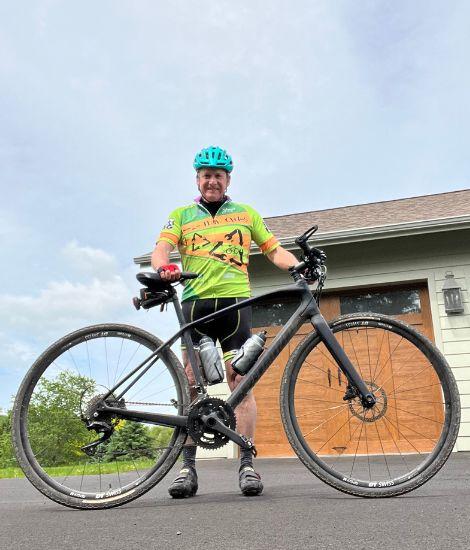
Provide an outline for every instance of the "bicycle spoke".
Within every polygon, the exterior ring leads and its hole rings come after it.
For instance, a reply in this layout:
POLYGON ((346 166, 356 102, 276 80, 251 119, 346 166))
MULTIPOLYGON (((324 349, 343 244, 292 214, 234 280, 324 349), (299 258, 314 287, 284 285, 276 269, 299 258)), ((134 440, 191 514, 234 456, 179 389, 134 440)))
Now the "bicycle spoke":
POLYGON ((382 332, 382 338, 381 343, 379 347, 376 364, 374 368, 374 372, 372 378, 371 376, 371 381, 374 382, 376 378, 376 376, 375 376, 379 363, 385 337, 386 333, 383 329, 382 332))
POLYGON ((431 385, 420 386, 416 387, 399 391, 400 392, 395 391, 389 394, 389 397, 392 397, 394 395, 402 393, 406 393, 406 392, 418 390, 437 386, 441 387, 441 384, 439 383, 429 384, 431 385))
MULTIPOLYGON (((314 368, 318 370, 327 376, 328 376, 328 371, 326 371, 322 369, 316 365, 313 364, 307 361, 305 361, 305 364, 314 368)), ((336 369, 337 365, 336 365, 332 362, 336 369)))
POLYGON ((113 380, 113 387, 116 383, 116 377, 119 367, 121 357, 125 340, 121 338, 121 342, 119 352, 118 359, 115 370, 113 380))
POLYGON ((392 405, 389 402, 389 406, 394 409, 416 417, 418 417, 428 421, 436 423, 442 426, 444 422, 440 422, 434 419, 423 416, 397 407, 392 405))
POLYGON ((311 412, 300 415, 296 415, 297 418, 301 418, 305 417, 310 416, 313 414, 311 413, 315 413, 332 410, 334 409, 343 408, 349 406, 346 404, 342 404, 344 405, 338 405, 334 407, 330 407, 322 409, 313 409, 311 412))
POLYGON ((339 411, 339 412, 330 417, 326 420, 322 422, 317 426, 313 429, 305 434, 304 433, 304 437, 306 437, 312 433, 317 430, 328 422, 335 418, 340 414, 342 414, 343 411, 339 411))
POLYGON ((380 375, 383 371, 386 366, 389 362, 391 360, 392 356, 403 340, 403 338, 401 338, 393 350, 389 355, 386 361, 383 365, 381 369, 377 375, 374 379, 374 381, 378 379, 380 375))
POLYGON ((108 388, 110 387, 109 368, 108 357, 106 341, 107 341, 107 338, 103 338, 105 351, 106 365, 107 380, 108 384, 108 388))
POLYGON ((352 477, 352 475, 354 468, 355 464, 360 441, 364 425, 364 424, 361 423, 361 427, 357 443, 353 461, 350 474, 349 477, 352 477))
MULTIPOLYGON (((407 380, 398 386, 394 388, 392 394, 394 393, 400 388, 404 386, 411 380, 412 380, 424 372, 428 367, 428 365, 418 372, 407 378, 407 380)), ((380 387, 379 390, 381 389, 380 387)))
POLYGON ((390 471, 382 442, 378 428, 377 423, 374 422, 374 426, 375 426, 380 443, 381 448, 384 459, 386 465, 389 478, 392 478, 390 471))
POLYGON ((303 379, 304 378, 299 378, 299 380, 300 380, 307 383, 315 385, 317 387, 321 387, 338 392, 344 395, 345 392, 341 390, 336 389, 331 387, 325 386, 316 382, 303 379))
POLYGON ((352 339, 350 331, 347 331, 349 338, 354 354, 355 359, 356 361, 356 365, 358 372, 362 378, 362 372, 361 368, 355 347, 353 342, 352 339))

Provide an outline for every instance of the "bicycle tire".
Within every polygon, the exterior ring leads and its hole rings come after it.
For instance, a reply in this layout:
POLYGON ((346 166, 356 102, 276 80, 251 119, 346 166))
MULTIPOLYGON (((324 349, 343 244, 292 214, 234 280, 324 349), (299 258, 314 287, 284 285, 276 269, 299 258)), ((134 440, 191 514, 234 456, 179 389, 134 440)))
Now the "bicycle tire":
POLYGON ((346 385, 341 373, 332 371, 333 360, 316 332, 307 335, 296 348, 284 370, 281 386, 281 415, 287 437, 294 451, 306 467, 321 480, 342 492, 361 497, 388 497, 400 495, 416 489, 433 477, 446 462, 456 442, 460 420, 460 399, 455 379, 443 355, 427 338, 403 322, 386 316, 370 314, 352 314, 339 317, 330 323, 330 327, 361 374, 363 378, 379 399, 374 408, 368 411, 361 405, 358 398, 345 400, 346 385), (392 357, 401 345, 401 350, 412 350, 404 362, 401 355, 396 362, 392 357), (325 409, 316 409, 316 402, 329 404, 325 409), (315 399, 321 390, 323 397, 315 399), (324 442, 319 447, 316 439, 324 442), (376 473, 381 467, 383 474, 376 473))
MULTIPOLYGON (((178 458, 187 436, 183 428, 174 428, 164 446, 158 446, 158 441, 151 438, 151 429, 131 420, 114 420, 114 431, 108 443, 98 446, 98 456, 89 457, 80 450, 80 446, 98 438, 97 434, 83 427, 82 408, 88 406, 93 397, 102 392, 98 379, 108 377, 108 386, 112 386, 110 372, 115 367, 114 378, 122 379, 126 371, 133 368, 138 357, 147 356, 163 343, 159 338, 139 328, 120 324, 101 324, 82 328, 67 335, 51 345, 35 362, 26 375, 18 391, 12 413, 12 439, 17 460, 29 481, 43 494, 54 501, 69 507, 83 509, 98 509, 114 507, 134 500, 154 487, 167 473, 178 458), (51 426, 56 428, 58 456, 54 457, 53 439, 46 446, 43 427, 46 419, 50 419, 51 426), (60 470, 61 453, 65 454, 68 451, 67 475, 55 473, 60 470), (64 395, 63 384, 74 388, 64 395)), ((186 414, 189 402, 189 387, 182 365, 171 350, 167 349, 159 355, 157 380, 136 383, 132 390, 157 389, 154 393, 175 396, 171 409, 179 414, 186 414), (160 390, 163 381, 168 381, 171 385, 160 390)), ((169 404, 143 403, 139 406, 149 405, 167 408, 169 404)), ((127 406, 124 400, 119 406, 127 406)))

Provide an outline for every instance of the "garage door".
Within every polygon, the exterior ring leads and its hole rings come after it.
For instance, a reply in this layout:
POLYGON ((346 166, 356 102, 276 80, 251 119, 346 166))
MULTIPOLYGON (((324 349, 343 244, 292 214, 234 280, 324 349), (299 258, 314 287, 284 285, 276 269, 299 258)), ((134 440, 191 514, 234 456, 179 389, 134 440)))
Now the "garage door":
MULTIPOLYGON (((321 304, 322 313, 329 320, 340 314, 367 311, 387 314, 404 321, 433 340, 428 291, 424 285, 413 286, 380 288, 372 291, 358 291, 324 295, 321 304)), ((258 407, 256 441, 259 457, 294 456, 283 430, 279 409, 279 397, 281 377, 285 366, 296 345, 313 329, 307 324, 302 327, 290 343, 282 352, 255 387, 254 391, 258 407)), ((374 342, 370 332, 361 334, 358 330, 354 342, 344 341, 340 338, 340 342, 354 362, 360 365, 366 362, 365 354, 375 347, 376 352, 384 357, 382 379, 398 387, 400 383, 400 375, 408 376, 411 368, 415 373, 420 373, 420 365, 406 352, 400 353, 399 349, 393 353, 394 371, 397 375, 388 375, 387 369, 391 369, 391 364, 385 358, 397 345, 394 334, 385 342, 374 342)), ((253 311, 254 328, 267 330, 269 344, 295 309, 297 304, 264 303, 253 311)), ((331 391, 339 391, 334 387, 345 385, 344 377, 332 363, 330 358, 320 356, 311 358, 324 374, 318 374, 306 388, 306 395, 314 400, 316 393, 321 392, 322 400, 331 391), (332 387, 332 378, 336 386, 332 387)), ((336 421, 330 421, 321 429, 328 431, 318 435, 322 441, 329 441, 328 446, 321 451, 326 453, 342 451, 351 437, 341 427, 341 417, 336 421)), ((385 445, 385 452, 394 452, 386 448, 388 439, 393 446, 394 436, 377 433, 375 444, 374 437, 369 437, 368 445, 385 445)), ((440 419, 443 411, 438 407, 433 409, 422 400, 422 417, 440 419)), ((414 434, 413 449, 426 450, 429 441, 414 434)), ((435 381, 420 379, 420 384, 431 388, 435 381)), ((400 426, 400 410, 396 410, 396 425, 400 426)), ((421 433, 417 416, 415 425, 416 433, 421 433)), ((422 430, 429 438, 429 423, 422 430)), ((427 368, 425 373, 418 376, 432 376, 427 368)))

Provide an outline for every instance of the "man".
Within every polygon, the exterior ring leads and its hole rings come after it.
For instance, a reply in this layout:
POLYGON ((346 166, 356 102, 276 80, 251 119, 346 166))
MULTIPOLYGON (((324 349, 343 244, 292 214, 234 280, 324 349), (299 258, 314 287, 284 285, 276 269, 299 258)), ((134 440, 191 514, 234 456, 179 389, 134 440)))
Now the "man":
MULTIPOLYGON (((163 280, 174 281, 179 280, 180 272, 177 266, 169 263, 169 254, 177 244, 181 255, 183 270, 199 273, 201 277, 186 282, 182 298, 182 307, 187 322, 195 320, 251 296, 247 269, 251 242, 255 241, 265 256, 278 267, 285 270, 298 263, 297 258, 279 245, 278 241, 266 227, 260 215, 249 206, 233 202, 226 194, 230 182, 233 165, 231 157, 219 147, 209 147, 197 153, 193 165, 197 173, 196 180, 200 195, 193 204, 174 210, 162 231, 152 255, 152 267, 159 271, 163 280)), ((242 379, 231 367, 231 362, 238 350, 251 335, 251 308, 247 307, 228 314, 200 331, 194 330, 191 336, 196 347, 204 334, 219 340, 224 356, 228 385, 232 392, 242 379)), ((196 447, 190 442, 183 450, 183 468, 169 488, 169 494, 174 498, 192 497, 199 487, 195 465, 196 447)), ((239 483, 242 493, 247 496, 262 494, 263 486, 260 476, 253 467, 251 450, 242 450, 239 474, 239 483)), ((253 441, 255 431, 256 417, 256 402, 251 391, 236 410, 237 431, 253 441)), ((193 375, 186 352, 183 348, 183 360, 190 385, 194 385, 193 375)))

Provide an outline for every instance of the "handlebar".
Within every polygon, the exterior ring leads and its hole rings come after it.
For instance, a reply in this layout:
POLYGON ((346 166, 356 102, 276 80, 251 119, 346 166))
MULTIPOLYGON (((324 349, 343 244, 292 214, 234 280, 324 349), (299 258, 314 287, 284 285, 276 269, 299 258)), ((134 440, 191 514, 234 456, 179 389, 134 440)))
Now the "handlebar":
POLYGON ((295 242, 299 247, 303 253, 300 263, 290 269, 291 274, 296 281, 302 275, 307 279, 313 281, 318 280, 322 277, 324 277, 326 272, 325 264, 326 260, 326 255, 323 250, 310 246, 308 243, 309 238, 318 230, 318 225, 314 225, 306 231, 300 236, 295 239, 295 242))

